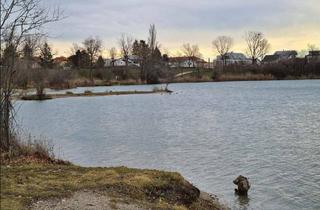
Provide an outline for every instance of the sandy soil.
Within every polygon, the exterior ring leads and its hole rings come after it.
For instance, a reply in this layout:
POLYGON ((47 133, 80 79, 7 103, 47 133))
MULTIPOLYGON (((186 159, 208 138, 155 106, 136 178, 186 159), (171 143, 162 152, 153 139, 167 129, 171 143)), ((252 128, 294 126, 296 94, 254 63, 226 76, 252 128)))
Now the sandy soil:
POLYGON ((58 199, 54 199, 43 201, 39 201, 33 204, 30 208, 32 210, 113 210, 117 209, 126 210, 146 210, 148 209, 141 206, 126 202, 126 201, 113 198, 104 193, 92 191, 81 191, 75 193, 72 197, 68 198, 58 199))

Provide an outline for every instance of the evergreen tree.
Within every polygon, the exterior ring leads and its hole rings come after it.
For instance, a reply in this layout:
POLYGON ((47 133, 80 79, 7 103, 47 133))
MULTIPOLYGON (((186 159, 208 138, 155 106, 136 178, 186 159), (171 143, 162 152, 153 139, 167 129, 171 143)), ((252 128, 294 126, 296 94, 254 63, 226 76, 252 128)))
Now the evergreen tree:
POLYGON ((150 53, 149 47, 146 41, 142 40, 141 39, 139 43, 136 39, 134 43, 133 42, 133 47, 132 54, 138 56, 139 60, 140 70, 140 77, 142 81, 145 81, 147 76, 146 75, 145 67, 148 57, 150 53))
POLYGON ((91 67, 91 63, 90 56, 87 52, 86 50, 82 50, 78 56, 79 58, 79 62, 80 68, 87 68, 91 67))
POLYGON ((51 48, 46 41, 41 48, 40 57, 40 63, 42 67, 47 68, 53 68, 53 57, 51 48))
POLYGON ((99 56, 97 62, 96 63, 96 67, 99 68, 103 68, 105 64, 105 62, 102 56, 99 56))
POLYGON ((162 56, 160 51, 158 47, 155 47, 155 48, 152 52, 148 58, 146 72, 147 72, 146 77, 147 83, 150 84, 156 84, 160 82, 160 78, 162 74, 162 71, 164 67, 162 60, 162 56))
POLYGON ((4 50, 2 59, 1 64, 2 64, 7 67, 11 67, 14 66, 14 60, 18 57, 18 53, 17 53, 16 49, 13 44, 9 44, 4 50))
POLYGON ((139 56, 140 54, 140 46, 138 40, 135 40, 133 44, 132 51, 132 55, 136 55, 139 56))
POLYGON ((88 53, 84 50, 77 50, 75 54, 70 56, 68 59, 70 63, 71 63, 74 68, 79 68, 77 69, 84 68, 89 68, 90 66, 90 57, 88 53))
POLYGON ((162 60, 162 56, 160 51, 158 47, 156 47, 152 55, 152 57, 156 62, 160 62, 162 60))
POLYGON ((33 55, 34 55, 34 51, 31 46, 27 43, 26 43, 23 48, 23 58, 28 59, 32 59, 33 55))
POLYGON ((22 55, 27 69, 31 69, 32 62, 34 54, 34 50, 27 41, 23 47, 22 54, 22 55))

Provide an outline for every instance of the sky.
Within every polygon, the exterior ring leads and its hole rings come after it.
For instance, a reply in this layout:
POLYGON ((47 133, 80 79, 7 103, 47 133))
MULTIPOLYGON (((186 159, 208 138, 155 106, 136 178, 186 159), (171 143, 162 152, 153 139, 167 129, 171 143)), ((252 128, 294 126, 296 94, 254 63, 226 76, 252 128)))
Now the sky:
POLYGON ((177 55, 184 43, 198 44, 204 59, 213 58, 217 54, 212 46, 212 41, 218 36, 222 35, 231 36, 234 40, 233 52, 246 52, 244 36, 247 31, 259 31, 263 33, 271 44, 270 54, 277 50, 301 50, 306 49, 308 44, 313 44, 320 47, 320 0, 44 0, 48 6, 53 7, 59 6, 64 12, 65 18, 59 22, 50 24, 45 29, 49 35, 48 40, 58 55, 69 55, 73 43, 81 44, 84 39, 91 36, 98 37, 103 41, 105 51, 104 55, 107 56, 107 49, 118 46, 118 40, 121 34, 127 34, 136 39, 147 39, 149 24, 156 24, 157 36, 162 52, 167 52, 171 56, 177 55))

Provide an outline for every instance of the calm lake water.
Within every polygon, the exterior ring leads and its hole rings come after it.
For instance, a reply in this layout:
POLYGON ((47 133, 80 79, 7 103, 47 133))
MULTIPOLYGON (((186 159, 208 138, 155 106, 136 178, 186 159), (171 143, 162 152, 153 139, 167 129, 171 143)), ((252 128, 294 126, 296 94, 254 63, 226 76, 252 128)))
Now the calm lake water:
MULTIPOLYGON (((224 83, 172 84, 168 87, 175 91, 170 96, 166 94, 68 98, 39 102, 16 102, 19 108, 18 117, 21 126, 34 135, 47 137, 54 145, 58 156, 83 166, 123 166, 142 168, 153 168, 179 172, 200 189, 215 194, 233 209, 293 210, 308 209, 320 209, 320 80, 307 81, 230 82, 224 83), (241 174, 248 177, 252 185, 248 200, 240 200, 234 194, 233 179, 241 174)), ((123 87, 77 88, 74 92, 90 89, 94 91, 119 90, 150 90, 154 86, 125 86, 123 87)))

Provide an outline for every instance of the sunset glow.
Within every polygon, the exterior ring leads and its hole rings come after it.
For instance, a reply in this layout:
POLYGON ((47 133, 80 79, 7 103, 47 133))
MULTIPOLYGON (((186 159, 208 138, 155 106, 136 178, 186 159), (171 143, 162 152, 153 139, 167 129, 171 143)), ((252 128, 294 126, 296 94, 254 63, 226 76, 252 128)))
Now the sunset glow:
POLYGON ((237 0, 217 1, 204 0, 200 1, 184 1, 180 0, 164 1, 153 0, 153 1, 140 0, 108 1, 100 0, 88 1, 80 0, 74 1, 50 0, 50 4, 63 6, 66 19, 48 28, 52 37, 50 41, 59 54, 68 55, 72 43, 81 43, 87 36, 99 36, 104 42, 104 47, 107 49, 113 46, 117 47, 117 40, 123 32, 137 39, 146 39, 149 24, 154 23, 158 31, 158 37, 162 50, 174 55, 179 51, 183 43, 197 43, 204 58, 214 57, 216 53, 212 48, 211 43, 216 36, 225 35, 234 37, 234 51, 245 52, 244 32, 253 30, 263 32, 271 43, 271 51, 287 49, 294 49, 298 51, 305 49, 309 43, 320 46, 320 2, 316 0, 273 0, 269 1, 255 0, 241 1, 237 0))

